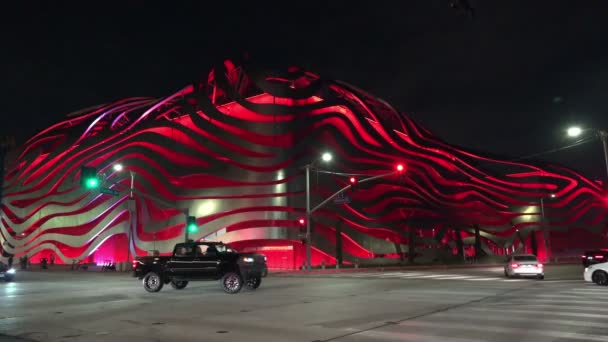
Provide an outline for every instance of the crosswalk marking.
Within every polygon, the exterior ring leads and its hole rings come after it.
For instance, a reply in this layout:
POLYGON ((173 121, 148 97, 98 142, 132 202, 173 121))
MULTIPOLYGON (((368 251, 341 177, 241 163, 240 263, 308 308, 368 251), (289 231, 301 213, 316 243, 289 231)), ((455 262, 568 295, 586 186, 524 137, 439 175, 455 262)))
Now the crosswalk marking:
MULTIPOLYGON (((568 312, 561 312, 542 310, 527 310, 521 309, 501 308, 500 310, 505 312, 518 313, 529 313, 534 314, 552 316, 550 315, 557 316, 568 316, 577 317, 596 318, 600 318, 605 319, 607 315, 603 314, 580 313, 568 312)), ((488 311, 492 311, 495 309, 483 308, 471 308, 470 310, 487 312, 488 311)))
POLYGON ((468 279, 466 280, 477 281, 481 281, 498 280, 505 280, 503 279, 494 277, 491 277, 487 278, 474 278, 468 279))
MULTIPOLYGON (((507 320, 510 322, 530 322, 532 317, 513 316, 509 316, 506 318, 503 313, 498 313, 495 315, 489 314, 486 312, 478 314, 471 313, 451 312, 441 312, 437 314, 438 318, 446 318, 461 319, 465 316, 467 320, 472 320, 478 322, 489 321, 504 322, 507 320)), ((534 318, 535 322, 545 323, 557 326, 563 325, 597 328, 606 328, 606 322, 601 322, 585 320, 550 319, 542 317, 543 318, 534 318)))
MULTIPOLYGON (((515 292, 510 291, 496 295, 490 295, 487 300, 475 301, 465 305, 457 305, 440 311, 405 319, 377 328, 355 332, 344 338, 338 338, 336 342, 383 342, 394 341, 443 342, 518 341, 591 341, 608 342, 608 327, 607 323, 608 309, 602 299, 608 292, 608 287, 591 287, 581 282, 578 287, 556 283, 548 284, 537 282, 543 286, 524 288, 515 292)), ((473 279, 484 279, 477 284, 467 284, 476 289, 486 287, 497 288, 491 281, 501 278, 477 276, 473 279)), ((435 293, 435 289, 419 289, 413 296, 428 295, 435 293)), ((439 291, 440 293, 461 298, 458 291, 439 291)), ((444 277, 459 277, 459 275, 426 278, 434 280, 444 277)))
POLYGON ((372 272, 360 273, 346 273, 330 274, 326 276, 334 278, 366 278, 389 279, 402 279, 406 280, 411 279, 444 280, 469 281, 487 281, 512 282, 529 281, 526 279, 509 279, 496 276, 463 274, 453 273, 413 272, 405 271, 403 272, 378 272, 370 273, 372 272))
MULTIPOLYGON (((435 329, 443 329, 475 331, 497 333, 511 333, 515 330, 511 327, 506 327, 487 325, 480 325, 475 322, 465 323, 467 322, 452 323, 442 322, 438 325, 436 322, 414 321, 406 321, 399 324, 401 326, 405 326, 415 328, 427 328, 431 327, 435 329)), ((531 335, 551 337, 565 339, 573 339, 587 341, 601 341, 608 342, 608 336, 604 336, 600 335, 579 333, 566 331, 546 330, 525 328, 526 335, 531 335)))
POLYGON ((466 279, 475 277, 473 276, 465 276, 456 275, 452 276, 448 276, 436 278, 439 280, 449 280, 466 279))
MULTIPOLYGON (((446 340, 445 336, 442 336, 434 334, 426 334, 406 332, 395 332, 379 331, 372 330, 368 331, 364 331, 357 334, 370 339, 382 340, 399 341, 431 342, 444 341, 446 340)), ((450 337, 449 340, 451 342, 485 342, 488 341, 484 339, 464 338, 454 337, 450 337)))

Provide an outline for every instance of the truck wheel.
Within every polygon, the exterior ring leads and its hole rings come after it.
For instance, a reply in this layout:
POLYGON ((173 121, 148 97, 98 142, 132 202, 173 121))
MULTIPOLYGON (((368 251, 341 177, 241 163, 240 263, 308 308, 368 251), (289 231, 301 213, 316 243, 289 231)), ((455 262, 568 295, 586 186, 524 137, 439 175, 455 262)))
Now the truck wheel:
POLYGON ((241 276, 237 273, 233 272, 228 272, 223 276, 221 280, 221 284, 223 289, 226 293, 233 294, 238 293, 241 289, 243 285, 243 281, 241 276))
POLYGON ((252 277, 247 280, 246 284, 245 284, 247 289, 252 290, 254 290, 258 288, 261 284, 261 278, 259 277, 252 277))
POLYGON ((183 281, 185 280, 179 281, 174 281, 176 280, 172 281, 171 282, 171 286, 175 289, 179 290, 183 289, 188 285, 188 281, 183 281))
POLYGON ((143 281, 143 285, 145 290, 152 293, 160 291, 164 285, 160 275, 154 272, 149 272, 144 276, 143 281))

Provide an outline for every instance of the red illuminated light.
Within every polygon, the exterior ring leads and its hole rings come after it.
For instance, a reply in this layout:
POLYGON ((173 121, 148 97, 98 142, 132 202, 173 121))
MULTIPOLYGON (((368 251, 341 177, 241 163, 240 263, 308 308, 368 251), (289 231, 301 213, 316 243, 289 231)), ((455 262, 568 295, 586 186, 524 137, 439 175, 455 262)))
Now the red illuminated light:
POLYGON ((512 266, 510 267, 514 268, 518 268, 520 265, 516 263, 514 263, 510 265, 512 266))
POLYGON ((350 180, 351 185, 352 184, 356 183, 356 178, 354 177, 350 177, 349 182, 350 180))
POLYGON ((300 218, 298 221, 300 225, 304 225, 305 223, 305 219, 304 218, 300 218))
POLYGON ((539 268, 543 268, 543 264, 537 264, 538 269, 539 268))
POLYGON ((396 170, 399 172, 405 171, 404 170, 404 166, 403 164, 399 164, 396 166, 396 170))
POLYGON ((594 258, 598 259, 602 259, 605 257, 602 255, 595 255, 594 258))

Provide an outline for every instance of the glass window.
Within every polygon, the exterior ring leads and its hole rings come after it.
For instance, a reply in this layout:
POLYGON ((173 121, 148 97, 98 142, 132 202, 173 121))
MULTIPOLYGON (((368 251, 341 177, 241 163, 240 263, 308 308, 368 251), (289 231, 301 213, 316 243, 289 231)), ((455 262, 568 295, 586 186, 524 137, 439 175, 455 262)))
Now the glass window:
POLYGON ((216 244, 215 247, 218 253, 237 253, 237 251, 233 248, 228 245, 220 244, 216 244))
POLYGON ((200 255, 205 255, 207 251, 209 246, 207 245, 199 245, 197 250, 197 254, 200 255))
POLYGON ((514 256, 514 260, 517 261, 537 261, 537 258, 534 256, 514 256))
POLYGON ((180 257, 184 257, 191 256, 193 252, 193 248, 190 246, 181 246, 177 248, 176 247, 175 256, 180 257))

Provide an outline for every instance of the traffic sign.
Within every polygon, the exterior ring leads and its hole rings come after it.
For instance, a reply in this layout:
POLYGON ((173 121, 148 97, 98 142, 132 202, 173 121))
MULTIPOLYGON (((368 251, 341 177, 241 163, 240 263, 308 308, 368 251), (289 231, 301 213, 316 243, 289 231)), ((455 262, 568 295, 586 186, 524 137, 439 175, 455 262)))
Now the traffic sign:
POLYGON ((116 190, 103 187, 100 187, 99 190, 101 193, 110 195, 114 196, 118 196, 119 194, 120 193, 116 190))
POLYGON ((351 202, 351 198, 347 195, 343 193, 341 193, 335 198, 334 199, 334 204, 346 204, 351 202))

